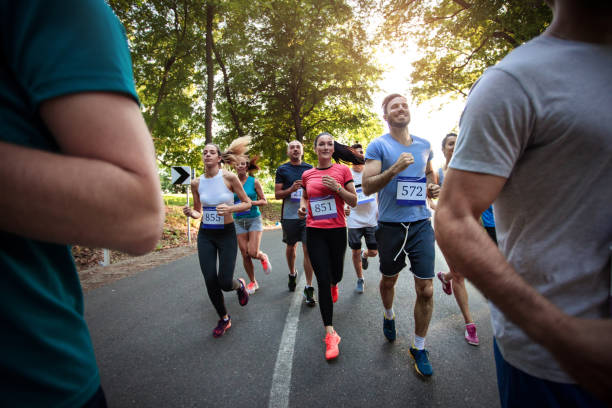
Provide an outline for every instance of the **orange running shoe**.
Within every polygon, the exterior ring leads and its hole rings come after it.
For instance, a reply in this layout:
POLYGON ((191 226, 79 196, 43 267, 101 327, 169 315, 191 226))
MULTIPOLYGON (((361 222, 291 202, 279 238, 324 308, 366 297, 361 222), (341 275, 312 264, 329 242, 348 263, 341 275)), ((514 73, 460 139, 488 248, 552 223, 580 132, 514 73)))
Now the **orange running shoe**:
POLYGON ((339 354, 339 350, 338 345, 341 341, 341 337, 334 331, 334 332, 326 334, 325 341, 326 345, 326 349, 325 356, 327 360, 329 360, 337 358, 339 354))
POLYGON ((335 285, 331 285, 331 294, 333 303, 336 303, 338 299, 338 288, 337 284, 335 285))
POLYGON ((272 270, 272 266, 267 255, 267 254, 264 253, 263 256, 264 257, 261 261, 263 270, 265 274, 270 274, 270 273, 272 270))
POLYGON ((257 281, 253 281, 248 284, 246 288, 247 289, 247 293, 250 295, 254 293, 255 293, 255 291, 259 289, 259 286, 257 281))

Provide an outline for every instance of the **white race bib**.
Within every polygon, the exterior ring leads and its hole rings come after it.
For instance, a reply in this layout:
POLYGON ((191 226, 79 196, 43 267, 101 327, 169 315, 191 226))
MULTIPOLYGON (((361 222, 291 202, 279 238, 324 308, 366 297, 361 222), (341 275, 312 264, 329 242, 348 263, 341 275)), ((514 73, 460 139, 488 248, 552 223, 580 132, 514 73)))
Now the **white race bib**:
POLYGON ((216 207, 202 207, 202 218, 201 227, 207 229, 224 229, 224 217, 217 213, 216 207))
POLYGON ((299 189, 291 193, 290 197, 290 201, 299 203, 302 196, 302 188, 300 187, 299 189))
POLYGON ((374 195, 369 195, 369 196, 364 194, 363 191, 362 187, 358 187, 356 190, 357 194, 357 205, 361 205, 370 202, 374 201, 375 199, 374 195))
POLYGON ((310 207, 312 215, 315 220, 335 218, 337 217, 337 210, 334 195, 330 195, 328 196, 318 197, 310 199, 310 207))
POLYGON ((398 205, 406 206, 419 205, 426 205, 426 178, 410 177, 397 177, 397 192, 396 201, 398 205))

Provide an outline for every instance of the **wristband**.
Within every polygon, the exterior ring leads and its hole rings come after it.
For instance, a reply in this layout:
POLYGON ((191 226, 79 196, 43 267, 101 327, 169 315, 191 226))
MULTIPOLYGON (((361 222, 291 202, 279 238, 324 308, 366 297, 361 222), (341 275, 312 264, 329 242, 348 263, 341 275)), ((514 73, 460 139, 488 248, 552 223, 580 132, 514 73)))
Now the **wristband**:
POLYGON ((338 194, 341 190, 341 186, 339 186, 337 190, 337 192, 338 194))

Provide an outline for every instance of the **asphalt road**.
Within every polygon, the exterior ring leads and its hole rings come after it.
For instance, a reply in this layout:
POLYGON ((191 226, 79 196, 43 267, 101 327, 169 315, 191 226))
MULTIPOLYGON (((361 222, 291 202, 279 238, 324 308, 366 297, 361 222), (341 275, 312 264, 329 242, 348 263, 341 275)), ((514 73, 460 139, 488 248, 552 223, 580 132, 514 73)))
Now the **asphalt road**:
MULTIPOLYGON (((86 316, 92 336, 102 380, 110 407, 435 407, 499 407, 492 349, 492 338, 488 307, 482 296, 468 284, 471 311, 476 322, 481 343, 479 347, 469 346, 463 338, 464 324, 454 297, 443 294, 438 280, 434 282, 434 311, 426 342, 434 370, 434 376, 426 380, 416 374, 408 351, 413 334, 414 285, 412 275, 407 268, 401 274, 396 292, 395 308, 398 340, 388 344, 382 333, 382 308, 378 291, 378 260, 370 258, 370 268, 365 272, 366 292, 360 295, 354 292, 356 280, 348 249, 338 303, 334 307, 334 326, 342 338, 338 360, 327 362, 324 357, 324 331, 318 306, 312 309, 302 302, 304 279, 302 272, 296 293, 287 291, 287 269, 280 230, 264 232, 261 249, 267 252, 273 265, 272 274, 264 275, 257 261, 256 275, 260 288, 245 307, 240 307, 234 293, 226 293, 226 304, 232 317, 232 327, 222 338, 212 338, 212 330, 218 318, 207 296, 197 257, 189 256, 89 292, 85 296, 86 316)), ((437 250, 436 270, 448 270, 441 253, 437 250)), ((236 277, 245 277, 240 255, 236 267, 236 277)), ((301 273, 301 250, 298 250, 298 264, 301 273)))

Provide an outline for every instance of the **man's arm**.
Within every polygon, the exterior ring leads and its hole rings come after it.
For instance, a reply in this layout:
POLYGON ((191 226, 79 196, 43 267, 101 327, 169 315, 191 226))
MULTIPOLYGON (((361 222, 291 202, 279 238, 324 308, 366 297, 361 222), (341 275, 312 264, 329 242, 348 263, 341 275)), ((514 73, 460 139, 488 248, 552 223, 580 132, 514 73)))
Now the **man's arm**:
POLYGON ((288 197, 294 192, 298 190, 301 186, 301 180, 296 180, 291 186, 286 189, 282 188, 283 184, 281 183, 276 183, 275 186, 275 198, 278 199, 283 199, 288 197))
POLYGON ((127 96, 110 93, 81 93, 55 98, 44 102, 40 108, 40 115, 60 147, 62 153, 53 153, 0 142, 0 208, 2 212, 0 229, 34 239, 52 242, 78 244, 116 249, 135 254, 145 253, 153 249, 160 237, 163 216, 161 192, 155 162, 155 154, 150 136, 137 104, 127 96))
POLYGON ((441 194, 435 219, 435 231, 436 239, 452 270, 466 277, 510 319, 535 341, 547 348, 557 359, 568 373, 574 377, 581 385, 608 401, 612 401, 612 352, 606 339, 612 338, 612 320, 588 320, 575 318, 565 314, 520 277, 497 248, 481 226, 478 220, 482 212, 487 209, 497 196, 506 182, 505 178, 453 169, 449 169, 444 182, 445 186, 441 194))
POLYGON ((437 184, 435 172, 433 171, 431 161, 429 160, 426 165, 426 169, 425 174, 426 174, 427 196, 429 198, 438 198, 440 190, 440 186, 437 184))
POLYGON ((400 155, 396 162, 381 174, 382 166, 381 160, 367 159, 364 169, 362 179, 362 186, 364 194, 369 195, 378 192, 396 176, 409 166, 414 163, 414 158, 412 154, 404 152, 400 154, 400 155))

